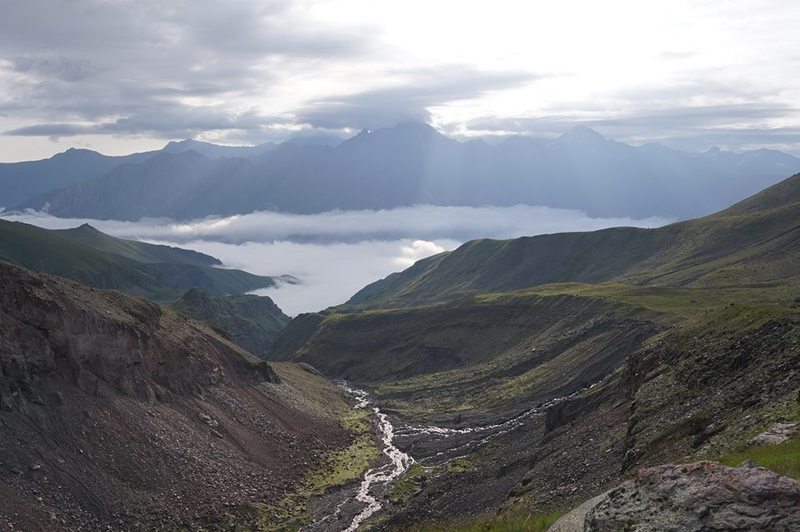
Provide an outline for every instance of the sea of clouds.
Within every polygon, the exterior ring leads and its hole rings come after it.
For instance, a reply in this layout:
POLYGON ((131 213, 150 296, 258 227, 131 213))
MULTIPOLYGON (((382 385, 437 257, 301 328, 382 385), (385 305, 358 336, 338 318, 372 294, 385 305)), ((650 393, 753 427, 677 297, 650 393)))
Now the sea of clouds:
POLYGON ((671 221, 665 219, 593 218, 580 211, 536 206, 492 207, 449 207, 423 205, 386 210, 336 211, 309 215, 263 212, 178 222, 167 219, 144 219, 134 222, 103 220, 57 218, 41 212, 0 213, 4 219, 24 222, 51 229, 69 228, 85 223, 114 236, 185 247, 213 255, 223 261, 226 267, 239 268, 261 275, 292 275, 301 281, 296 285, 285 284, 257 292, 271 297, 289 315, 318 310, 342 303, 362 287, 389 274, 406 268, 418 260, 456 247, 468 240, 478 238, 508 238, 569 231, 588 231, 617 226, 658 227, 671 221))

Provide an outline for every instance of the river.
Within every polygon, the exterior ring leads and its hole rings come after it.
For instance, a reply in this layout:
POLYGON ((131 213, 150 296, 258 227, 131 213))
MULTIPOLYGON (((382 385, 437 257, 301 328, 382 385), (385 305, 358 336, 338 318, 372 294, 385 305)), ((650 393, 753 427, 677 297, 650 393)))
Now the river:
POLYGON ((417 460, 427 470, 472 453, 493 439, 517 429, 532 418, 543 416, 548 407, 594 387, 597 383, 570 394, 537 404, 516 414, 494 423, 461 428, 446 428, 433 425, 409 425, 396 429, 388 416, 372 403, 367 392, 353 387, 342 381, 339 385, 353 398, 355 409, 371 409, 376 419, 376 434, 381 444, 381 450, 386 459, 383 464, 367 470, 355 492, 351 492, 330 511, 306 527, 305 531, 330 530, 338 529, 342 532, 355 532, 367 520, 381 510, 392 483, 408 471, 417 460), (417 459, 397 447, 396 438, 401 438, 406 443, 412 440, 424 440, 440 447, 435 452, 425 453, 417 459), (348 525, 332 525, 351 515, 353 516, 348 525))

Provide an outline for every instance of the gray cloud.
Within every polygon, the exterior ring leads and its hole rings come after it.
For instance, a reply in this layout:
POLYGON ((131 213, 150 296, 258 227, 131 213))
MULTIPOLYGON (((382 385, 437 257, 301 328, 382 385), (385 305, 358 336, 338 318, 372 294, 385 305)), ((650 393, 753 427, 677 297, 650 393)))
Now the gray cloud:
POLYGON ((158 2, 151 0, 107 2, 103 1, 33 0, 5 5, 0 20, 0 59, 5 59, 15 75, 7 78, 11 90, 2 106, 13 111, 18 121, 26 118, 38 121, 37 125, 15 128, 5 133, 11 135, 65 136, 92 133, 123 134, 147 133, 166 137, 191 136, 209 130, 253 130, 276 122, 274 117, 251 111, 232 110, 229 101, 224 105, 188 102, 188 97, 235 99, 248 95, 268 93, 271 80, 292 61, 314 62, 332 58, 352 57, 362 53, 370 40, 358 28, 347 33, 305 27, 293 20, 292 4, 284 1, 262 1, 158 2))
POLYGON ((478 97, 488 92, 511 88, 542 78, 542 75, 528 72, 484 72, 462 66, 452 66, 448 68, 432 70, 428 69, 397 73, 405 80, 392 86, 316 100, 297 112, 297 121, 321 128, 335 128, 353 127, 361 129, 387 127, 406 121, 429 122, 431 118, 429 108, 450 102, 478 97))
POLYGON ((216 130, 256 131, 273 121, 272 117, 265 117, 254 112, 232 115, 223 108, 195 107, 158 103, 134 112, 127 116, 108 122, 102 122, 88 125, 80 124, 53 123, 39 124, 17 128, 5 132, 6 135, 27 136, 45 136, 56 138, 92 134, 138 134, 147 133, 178 138, 189 137, 203 131, 216 130))
POLYGON ((583 125, 593 128, 614 139, 635 143, 643 140, 660 142, 674 148, 688 151, 706 149, 715 146, 742 149, 758 147, 773 147, 797 154, 800 153, 800 128, 784 127, 764 127, 763 124, 775 119, 795 116, 800 118, 800 110, 782 104, 762 103, 743 103, 737 104, 679 107, 643 108, 611 118, 596 118, 594 109, 539 117, 507 118, 483 117, 470 120, 467 125, 471 129, 492 132, 546 136, 554 136, 562 133, 577 125, 583 125))
MULTIPOLYGON (((723 142, 729 148, 751 147, 758 142, 800 154, 796 133, 799 110, 784 102, 797 102, 797 85, 782 75, 799 61, 790 2, 746 2, 735 9, 704 3, 697 25, 712 24, 720 42, 752 42, 757 59, 731 49, 730 59, 702 38, 641 44, 665 75, 633 72, 608 88, 600 68, 600 88, 560 93, 534 88, 527 93, 532 104, 518 99, 519 112, 499 104, 509 116, 480 117, 465 111, 446 124, 448 104, 522 86, 542 77, 517 69, 522 62, 504 63, 502 59, 525 51, 488 43, 474 65, 464 65, 465 56, 435 45, 421 57, 406 56, 402 45, 391 41, 391 26, 375 12, 369 27, 314 18, 315 0, 209 0, 204 2, 140 0, 28 0, 4 3, 0 27, 0 134, 57 138, 96 135, 158 139, 221 135, 224 140, 249 143, 284 139, 299 127, 340 132, 346 128, 375 128, 403 121, 431 121, 431 108, 444 132, 469 134, 481 131, 551 136, 579 123, 595 127, 605 134, 629 142, 659 141, 694 150, 723 142), (304 101, 272 105, 295 86, 311 87, 322 77, 321 89, 302 94, 304 101), (336 92, 341 72, 353 75, 351 92, 336 92), (484 70, 497 64, 518 65, 504 72, 484 70), (755 14, 760 24, 742 23, 755 14), (642 84, 650 76, 659 81, 642 84)), ((563 69, 582 84, 581 60, 574 70, 566 53, 563 69)), ((531 70, 556 66, 531 54, 531 70)), ((627 61, 623 56, 598 57, 612 67, 627 61)), ((504 8, 488 6, 484 8, 488 19, 504 8)), ((555 48, 544 55, 558 59, 561 52, 555 48)), ((578 59, 594 55, 588 48, 578 59)), ((473 32, 455 32, 470 39, 473 32)), ((431 10, 412 14, 425 17, 431 10)))

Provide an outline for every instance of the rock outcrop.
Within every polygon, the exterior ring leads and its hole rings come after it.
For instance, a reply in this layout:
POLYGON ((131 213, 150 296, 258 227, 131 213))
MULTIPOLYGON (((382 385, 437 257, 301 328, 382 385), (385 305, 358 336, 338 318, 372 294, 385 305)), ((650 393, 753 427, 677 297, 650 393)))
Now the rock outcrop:
POLYGON ((788 441, 798 430, 798 425, 795 423, 775 423, 770 429, 754 437, 750 442, 754 445, 776 445, 788 441))
POLYGON ((582 531, 600 532, 635 531, 734 530, 800 530, 800 482, 759 467, 744 467, 732 468, 712 462, 704 461, 685 465, 665 465, 642 470, 632 479, 577 508, 559 520, 550 530, 559 532, 582 531))

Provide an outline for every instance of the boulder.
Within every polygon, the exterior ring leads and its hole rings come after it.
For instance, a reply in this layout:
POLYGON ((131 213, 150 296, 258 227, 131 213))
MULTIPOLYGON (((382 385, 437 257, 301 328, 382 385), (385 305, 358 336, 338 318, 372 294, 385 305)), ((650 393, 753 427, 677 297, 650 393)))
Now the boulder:
POLYGON ((782 443, 789 440, 790 438, 797 429, 797 424, 793 423, 775 423, 770 429, 754 437, 750 442, 754 445, 774 445, 782 443))
POLYGON ((583 529, 587 531, 639 531, 728 530, 800 530, 800 482, 759 467, 732 468, 712 462, 704 461, 685 465, 666 465, 642 470, 632 479, 605 494, 586 514, 583 529))
POLYGON ((547 532, 620 531, 642 532, 649 531, 720 530, 800 530, 800 483, 747 462, 734 469, 711 462, 700 462, 686 465, 668 465, 641 470, 633 479, 582 504, 559 519, 547 532))

